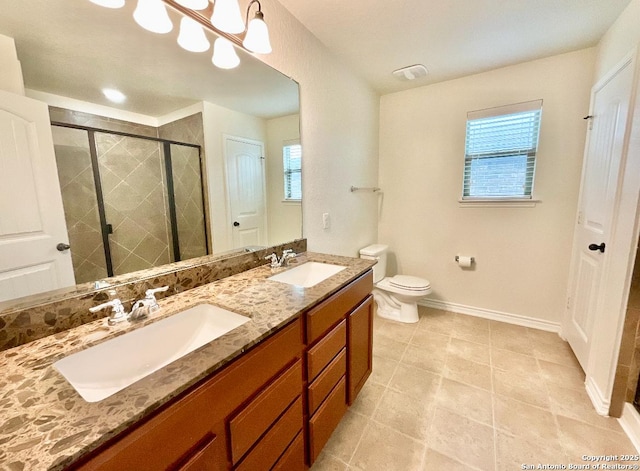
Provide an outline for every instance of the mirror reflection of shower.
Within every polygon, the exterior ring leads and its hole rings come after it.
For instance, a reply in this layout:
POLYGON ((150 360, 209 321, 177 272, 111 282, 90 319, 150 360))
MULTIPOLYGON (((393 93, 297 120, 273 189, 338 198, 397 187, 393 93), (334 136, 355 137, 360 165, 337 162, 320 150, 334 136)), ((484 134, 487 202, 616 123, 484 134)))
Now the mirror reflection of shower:
MULTIPOLYGON (((209 254, 210 250, 207 229, 201 146, 196 143, 178 141, 129 132, 114 131, 85 125, 54 122, 52 128, 56 158, 76 284, 145 269, 209 254)), ((189 137, 189 133, 184 131, 189 123, 183 123, 182 132, 166 132, 172 136, 189 137)), ((175 130, 180 127, 180 122, 168 124, 175 130)))

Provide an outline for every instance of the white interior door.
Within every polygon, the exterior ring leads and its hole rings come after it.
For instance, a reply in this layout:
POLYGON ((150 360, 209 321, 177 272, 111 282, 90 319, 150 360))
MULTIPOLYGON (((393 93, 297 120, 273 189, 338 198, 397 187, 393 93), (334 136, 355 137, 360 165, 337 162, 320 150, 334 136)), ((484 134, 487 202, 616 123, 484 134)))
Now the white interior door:
POLYGON ((58 251, 57 244, 68 244, 68 238, 54 152, 48 109, 46 104, 16 94, 0 91, 0 301, 8 300, 75 284, 70 250, 58 251))
POLYGON ((266 207, 264 161, 264 145, 260 142, 233 137, 225 136, 225 155, 230 221, 230 225, 232 232, 232 248, 237 248, 254 245, 266 245, 266 207))
POLYGON ((611 229, 615 214, 629 105, 633 80, 633 67, 631 61, 594 88, 592 94, 591 119, 584 162, 578 218, 575 230, 568 307, 562 333, 570 344, 582 367, 586 370, 594 336, 593 327, 596 319, 605 314, 601 306, 602 289, 606 289, 603 275, 607 266, 607 245, 611 240, 611 229))

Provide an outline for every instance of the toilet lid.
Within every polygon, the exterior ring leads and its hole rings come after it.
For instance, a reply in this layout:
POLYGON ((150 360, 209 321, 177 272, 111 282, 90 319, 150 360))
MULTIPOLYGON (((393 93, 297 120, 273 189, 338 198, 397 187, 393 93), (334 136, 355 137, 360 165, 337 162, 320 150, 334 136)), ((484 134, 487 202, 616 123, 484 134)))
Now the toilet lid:
POLYGON ((397 275, 389 279, 389 284, 394 287, 409 290, 422 291, 431 287, 429 281, 418 277, 405 275, 397 275))

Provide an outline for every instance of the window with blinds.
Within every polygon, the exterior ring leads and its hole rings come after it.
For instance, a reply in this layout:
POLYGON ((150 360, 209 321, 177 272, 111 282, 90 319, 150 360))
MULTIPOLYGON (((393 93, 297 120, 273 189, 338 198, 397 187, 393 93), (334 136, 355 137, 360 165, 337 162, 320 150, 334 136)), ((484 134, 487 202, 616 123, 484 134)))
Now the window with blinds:
POLYGON ((522 103, 468 113, 467 119, 463 192, 463 200, 484 199, 531 199, 533 187, 542 107, 542 99, 530 102, 522 103))
POLYGON ((284 187, 284 201, 301 201, 302 196, 301 191, 301 162, 302 154, 300 142, 294 143, 284 143, 283 148, 284 187))

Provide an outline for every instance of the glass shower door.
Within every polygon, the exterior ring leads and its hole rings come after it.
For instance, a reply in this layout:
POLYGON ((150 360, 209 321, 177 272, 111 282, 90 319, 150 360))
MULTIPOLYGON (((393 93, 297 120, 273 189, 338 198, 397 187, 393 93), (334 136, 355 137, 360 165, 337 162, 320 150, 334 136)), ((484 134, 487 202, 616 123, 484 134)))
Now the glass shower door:
POLYGON ((108 273, 99 214, 99 201, 96 190, 94 170, 91 157, 89 134, 86 130, 52 126, 52 132, 57 166, 71 251, 72 261, 76 283, 84 283, 107 277, 108 273))
POLYGON ((175 211, 176 229, 180 256, 182 260, 203 256, 208 253, 207 237, 205 221, 204 196, 199 148, 176 144, 169 144, 169 154, 164 156, 170 160, 171 178, 175 211))
POLYGON ((104 204, 104 208, 113 270, 113 276, 169 263, 173 260, 171 230, 169 215, 166 177, 163 164, 162 144, 156 141, 95 131, 95 144, 104 204))

